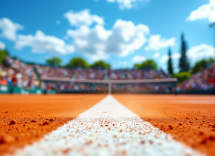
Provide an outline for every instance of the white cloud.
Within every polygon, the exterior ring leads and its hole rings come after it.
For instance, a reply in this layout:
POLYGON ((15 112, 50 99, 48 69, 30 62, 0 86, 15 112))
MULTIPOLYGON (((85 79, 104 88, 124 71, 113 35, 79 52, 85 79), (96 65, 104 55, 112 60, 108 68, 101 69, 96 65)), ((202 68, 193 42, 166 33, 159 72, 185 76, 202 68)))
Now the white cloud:
POLYGON ((97 55, 93 55, 87 54, 86 55, 91 58, 91 61, 94 62, 100 60, 105 60, 109 58, 109 55, 105 54, 101 52, 98 52, 97 55))
POLYGON ((153 54, 153 58, 156 58, 160 56, 160 53, 157 52, 153 54))
POLYGON ((90 10, 86 9, 84 10, 83 10, 79 12, 73 12, 72 10, 64 14, 64 17, 69 21, 70 25, 75 26, 85 25, 89 26, 93 24, 94 23, 101 25, 105 25, 104 24, 103 18, 98 16, 99 15, 92 15, 90 14, 90 10))
POLYGON ((49 36, 44 34, 42 31, 38 30, 35 35, 36 36, 28 35, 19 35, 15 45, 16 50, 17 49, 21 49, 24 47, 30 47, 32 48, 32 52, 42 53, 44 52, 48 52, 54 54, 65 54, 70 53, 74 51, 74 47, 71 45, 66 45, 64 41, 64 40, 58 38, 54 36, 49 36))
POLYGON ((16 33, 18 30, 22 30, 24 27, 21 25, 17 23, 15 23, 9 19, 7 18, 4 18, 0 19, 0 29, 2 29, 2 34, 0 34, 1 37, 4 37, 8 39, 13 41, 16 40, 16 33))
POLYGON ((0 49, 5 49, 5 44, 4 43, 0 41, 0 49))
POLYGON ((176 59, 180 58, 181 54, 180 56, 180 53, 176 53, 172 54, 172 59, 176 59))
MULTIPOLYGON (((179 59, 181 55, 179 54, 181 53, 174 53, 173 55, 172 53, 172 57, 171 55, 173 62, 176 62, 173 60, 179 59)), ((161 59, 161 62, 164 63, 168 61, 169 56, 167 55, 163 55, 161 59)))
POLYGON ((57 25, 60 25, 61 22, 58 20, 56 22, 57 25))
POLYGON ((93 28, 88 28, 90 27, 83 25, 79 27, 81 28, 74 30, 68 30, 67 32, 67 36, 72 38, 73 40, 73 44, 75 48, 75 51, 77 51, 93 57, 95 57, 95 56, 99 59, 98 57, 108 58, 110 53, 111 54, 115 54, 122 57, 127 55, 141 48, 144 43, 145 43, 147 39, 146 39, 145 35, 149 34, 149 28, 145 25, 140 24, 135 26, 133 22, 129 21, 125 21, 118 19, 115 23, 111 30, 107 30, 101 25, 97 25, 93 28))
POLYGON ((162 64, 163 63, 167 62, 168 59, 168 55, 163 55, 161 59, 162 64))
MULTIPOLYGON (((198 61, 202 59, 206 59, 210 57, 214 58, 214 47, 211 46, 206 44, 200 44, 202 45, 195 46, 191 48, 187 51, 187 55, 189 62, 191 65, 192 66, 198 61)), ((176 54, 172 54, 172 58, 173 66, 177 72, 179 70, 178 65, 179 65, 180 53, 174 53, 176 54)), ((168 55, 163 55, 161 59, 160 64, 164 70, 165 69, 167 68, 168 55)))
POLYGON ((160 35, 153 35, 149 38, 148 42, 148 46, 145 47, 145 50, 161 50, 159 49, 171 46, 174 46, 175 44, 176 38, 171 38, 167 40, 168 39, 163 38, 162 39, 160 35))
POLYGON ((187 54, 189 59, 193 62, 195 62, 201 59, 212 57, 214 58, 214 47, 211 46, 206 44, 200 44, 202 45, 195 46, 188 50, 187 54))
POLYGON ((201 6, 195 10, 191 12, 189 16, 186 20, 189 21, 193 21, 201 19, 207 19, 211 22, 215 22, 215 0, 210 0, 209 3, 201 6))
POLYGON ((146 57, 138 55, 136 57, 135 55, 132 59, 132 62, 139 63, 141 63, 146 60, 146 57))
POLYGON ((126 9, 124 8, 129 9, 131 9, 137 1, 143 1, 141 0, 107 0, 107 2, 111 2, 112 3, 117 2, 119 4, 119 8, 122 9, 126 9))
MULTIPOLYGON (((187 56, 190 63, 192 64, 199 60, 206 58, 213 57, 213 59, 215 54, 214 51, 214 47, 211 46, 206 44, 200 44, 202 45, 195 46, 191 48, 187 51, 187 56)), ((172 59, 176 61, 177 60, 181 57, 180 53, 175 53, 173 54, 172 55, 172 59)), ((161 59, 162 64, 163 63, 167 62, 168 58, 168 55, 163 55, 161 59)))

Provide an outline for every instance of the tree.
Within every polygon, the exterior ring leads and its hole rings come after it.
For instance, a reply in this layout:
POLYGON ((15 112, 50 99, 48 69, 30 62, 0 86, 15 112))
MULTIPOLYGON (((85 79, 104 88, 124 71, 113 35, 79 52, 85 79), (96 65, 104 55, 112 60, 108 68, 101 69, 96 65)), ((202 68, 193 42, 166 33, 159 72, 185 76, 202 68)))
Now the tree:
POLYGON ((3 62, 5 58, 5 57, 9 55, 9 51, 8 53, 7 49, 3 50, 0 49, 0 63, 4 63, 3 62))
POLYGON ((175 75, 174 73, 173 78, 177 78, 179 83, 183 82, 185 80, 189 79, 191 76, 190 72, 181 72, 176 74, 175 75))
POLYGON ((214 62, 214 59, 213 58, 209 58, 207 59, 203 59, 195 63, 194 67, 191 69, 191 73, 194 74, 198 72, 203 69, 204 69, 209 65, 214 62))
POLYGON ((82 58, 78 57, 76 58, 74 58, 69 62, 70 63, 65 66, 69 67, 76 67, 89 68, 89 64, 82 58))
POLYGON ((168 68, 169 74, 173 75, 174 74, 172 64, 171 51, 171 49, 169 49, 168 56, 169 54, 168 63, 168 68))
POLYGON ((95 63, 91 65, 91 68, 97 68, 110 69, 111 67, 111 65, 101 60, 100 61, 96 61, 95 63))
POLYGON ((62 60, 61 59, 57 57, 52 57, 54 58, 48 59, 46 60, 47 64, 48 64, 55 67, 59 67, 61 64, 62 60))
POLYGON ((149 59, 150 60, 147 60, 139 64, 136 64, 133 66, 139 69, 147 68, 150 69, 157 69, 157 65, 154 61, 149 59))
POLYGON ((182 32, 181 39, 181 52, 180 50, 181 56, 179 62, 179 66, 180 72, 187 72, 189 69, 189 65, 188 60, 186 55, 187 49, 187 44, 185 40, 184 39, 184 35, 182 32))

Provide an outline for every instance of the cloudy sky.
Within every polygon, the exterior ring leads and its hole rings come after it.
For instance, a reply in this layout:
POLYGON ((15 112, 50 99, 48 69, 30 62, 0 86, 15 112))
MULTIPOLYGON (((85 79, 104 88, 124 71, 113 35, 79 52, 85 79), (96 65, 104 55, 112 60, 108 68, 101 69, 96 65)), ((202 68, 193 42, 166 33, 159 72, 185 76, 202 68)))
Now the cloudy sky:
POLYGON ((135 63, 141 62, 147 59, 154 59, 161 69, 166 70, 167 62, 167 52, 170 47, 172 51, 175 68, 177 71, 180 47, 180 38, 182 31, 185 35, 185 38, 188 44, 188 56, 192 64, 199 59, 214 56, 213 47, 213 33, 212 28, 209 28, 209 24, 215 21, 215 0, 134 0, 40 0, 14 0, 10 1, 1 1, 0 18, 0 49, 7 48, 12 56, 16 56, 23 60, 32 62, 45 63, 45 60, 54 56, 60 57, 65 65, 72 57, 84 57, 90 64, 97 60, 104 60, 112 65, 113 69, 124 68, 132 68, 135 63))

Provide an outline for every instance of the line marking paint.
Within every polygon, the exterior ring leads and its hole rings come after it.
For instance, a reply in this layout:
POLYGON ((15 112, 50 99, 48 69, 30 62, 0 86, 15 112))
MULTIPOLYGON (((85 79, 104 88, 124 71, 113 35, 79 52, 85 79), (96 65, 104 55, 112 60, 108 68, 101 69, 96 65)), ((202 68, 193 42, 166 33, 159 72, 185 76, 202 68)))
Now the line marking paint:
POLYGON ((188 147, 183 144, 176 141, 169 135, 152 126, 149 122, 144 121, 138 116, 126 108, 110 95, 101 101, 88 110, 81 114, 75 119, 71 121, 47 135, 42 139, 32 145, 28 146, 21 150, 19 150, 13 155, 22 156, 41 156, 54 155, 91 156, 115 156, 117 155, 122 156, 126 155, 133 156, 158 156, 188 156, 186 155, 200 156, 201 154, 188 147))

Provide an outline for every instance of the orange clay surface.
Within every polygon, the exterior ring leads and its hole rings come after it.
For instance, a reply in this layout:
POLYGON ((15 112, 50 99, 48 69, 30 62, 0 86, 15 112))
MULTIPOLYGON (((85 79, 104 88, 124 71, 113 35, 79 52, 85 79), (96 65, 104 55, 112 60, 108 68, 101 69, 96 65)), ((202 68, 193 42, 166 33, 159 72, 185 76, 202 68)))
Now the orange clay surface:
MULTIPOLYGON (((12 152, 16 149, 32 143, 38 140, 48 133, 71 120, 104 98, 107 95, 95 94, 72 94, 68 95, 45 95, 47 96, 39 95, 0 95, 0 155, 7 153, 12 152)), ((215 96, 204 96, 198 95, 194 96, 182 95, 177 96, 169 95, 145 95, 141 94, 135 95, 122 94, 120 95, 113 95, 118 101, 145 120, 167 133, 171 134, 176 140, 180 141, 197 150, 210 156, 215 155, 215 96)))
POLYGON ((211 156, 215 156, 215 96, 193 95, 177 95, 179 96, 171 95, 140 95, 142 94, 134 95, 130 95, 113 95, 117 100, 132 111, 138 115, 144 120, 149 122, 156 127, 167 133, 172 135, 174 139, 184 143, 193 148, 207 155, 211 156))
POLYGON ((74 94, 70 95, 66 94, 67 95, 5 95, 0 95, 0 155, 8 153, 14 152, 15 149, 23 147, 24 145, 31 144, 41 138, 46 134, 54 130, 76 117, 81 113, 85 111, 103 99, 107 95, 97 94, 99 95, 85 94, 74 94))

